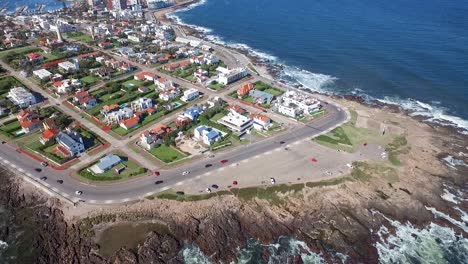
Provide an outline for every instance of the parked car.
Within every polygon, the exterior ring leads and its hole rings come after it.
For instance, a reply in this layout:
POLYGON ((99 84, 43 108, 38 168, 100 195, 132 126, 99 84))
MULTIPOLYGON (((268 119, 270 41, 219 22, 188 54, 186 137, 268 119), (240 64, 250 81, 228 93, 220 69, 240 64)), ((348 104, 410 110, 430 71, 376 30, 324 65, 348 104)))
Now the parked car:
POLYGON ((74 194, 78 195, 82 195, 83 192, 78 190, 74 192, 76 193, 74 194))
POLYGON ((281 141, 278 143, 283 144, 285 143, 285 141, 281 141))
POLYGON ((226 159, 222 160, 221 159, 220 163, 223 164, 227 163, 229 161, 226 159))
POLYGON ((205 167, 206 168, 212 167, 212 164, 206 164, 205 167))
POLYGON ((48 163, 46 162, 41 162, 41 165, 45 167, 49 166, 48 165, 48 163))
POLYGON ((164 182, 161 180, 159 180, 155 182, 156 185, 161 184, 164 182))
POLYGON ((233 181, 232 185, 233 184, 235 186, 239 185, 238 184, 238 182, 237 181, 233 181))
POLYGON ((6 142, 7 141, 2 141, 2 144, 5 144, 6 142))
POLYGON ((189 171, 185 171, 181 174, 183 175, 187 175, 191 172, 189 171))
POLYGON ((217 189, 220 187, 218 185, 214 184, 212 186, 213 189, 217 189))
POLYGON ((63 180, 59 180, 61 179, 57 180, 57 183, 62 184, 63 184, 63 180))
POLYGON ((276 182, 276 181, 272 176, 270 179, 271 184, 275 184, 276 182))
POLYGON ((44 176, 39 179, 43 181, 47 180, 47 177, 44 176))
POLYGON ((206 191, 207 193, 211 193, 212 192, 210 188, 207 188, 206 191))

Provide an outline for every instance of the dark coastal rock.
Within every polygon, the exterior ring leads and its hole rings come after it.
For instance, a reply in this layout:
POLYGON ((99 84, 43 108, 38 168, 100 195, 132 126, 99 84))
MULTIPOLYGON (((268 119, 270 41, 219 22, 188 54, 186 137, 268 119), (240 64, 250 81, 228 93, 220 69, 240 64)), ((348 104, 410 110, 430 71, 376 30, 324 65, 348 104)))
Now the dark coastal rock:
POLYGON ((170 235, 160 235, 157 233, 153 232, 142 246, 139 247, 138 252, 138 263, 146 263, 150 264, 163 263, 183 263, 178 255, 182 247, 179 241, 170 235))

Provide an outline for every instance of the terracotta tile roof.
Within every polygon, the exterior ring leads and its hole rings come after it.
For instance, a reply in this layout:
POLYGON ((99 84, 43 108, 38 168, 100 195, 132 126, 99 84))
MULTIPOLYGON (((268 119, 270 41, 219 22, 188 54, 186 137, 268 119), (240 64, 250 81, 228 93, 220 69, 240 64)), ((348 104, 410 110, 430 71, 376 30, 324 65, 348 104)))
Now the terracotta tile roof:
POLYGON ((140 119, 138 116, 136 116, 125 120, 123 120, 119 123, 124 124, 124 126, 128 128, 128 127, 132 127, 138 124, 140 119))
POLYGON ((39 54, 37 53, 30 53, 26 55, 28 56, 27 57, 32 60, 39 59, 43 57, 39 54))
POLYGON ((103 109, 106 111, 111 111, 116 109, 119 108, 119 105, 115 104, 111 105, 107 105, 103 106, 103 109))
POLYGON ((270 118, 264 115, 260 114, 252 114, 248 116, 253 119, 257 119, 262 121, 265 122, 269 122, 270 120, 270 118))
POLYGON ((88 96, 89 94, 89 92, 87 91, 83 91, 75 93, 74 97, 78 99, 80 99, 88 96))
POLYGON ((254 85, 252 83, 248 83, 248 84, 241 85, 243 86, 237 90, 237 94, 241 96, 243 96, 247 94, 252 90, 254 89, 254 85))
POLYGON ((56 136, 59 132, 57 130, 53 129, 48 129, 43 131, 41 136, 44 140, 48 140, 56 136))
POLYGON ((20 124, 22 128, 28 128, 32 126, 33 125, 40 123, 40 120, 38 119, 33 119, 31 120, 23 120, 19 121, 20 124))

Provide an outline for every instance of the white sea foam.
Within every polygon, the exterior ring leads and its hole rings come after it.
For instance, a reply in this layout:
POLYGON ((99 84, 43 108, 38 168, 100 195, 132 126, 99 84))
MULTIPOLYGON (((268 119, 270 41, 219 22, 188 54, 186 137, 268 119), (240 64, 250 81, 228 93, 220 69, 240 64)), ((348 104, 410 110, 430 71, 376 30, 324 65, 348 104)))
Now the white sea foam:
POLYGON ((437 210, 436 208, 426 206, 425 208, 433 213, 435 217, 447 220, 447 221, 463 230, 464 231, 468 233, 468 226, 462 221, 457 220, 446 214, 437 210))
POLYGON ((467 165, 463 160, 455 159, 453 156, 449 155, 448 156, 442 159, 446 164, 448 166, 454 169, 456 169, 457 166, 461 166, 468 167, 468 163, 467 165))
POLYGON ((186 245, 182 250, 180 254, 181 254, 184 260, 184 263, 189 264, 211 264, 211 262, 209 258, 203 254, 200 249, 196 246, 190 245, 186 245))
POLYGON ((4 249, 8 247, 8 243, 4 241, 0 240, 0 249, 4 249))
POLYGON ((456 195, 450 192, 448 189, 444 188, 444 192, 441 196, 441 198, 447 201, 455 204, 459 204, 459 200, 458 202, 456 195))
POLYGON ((318 92, 326 94, 334 94, 333 90, 332 85, 338 78, 328 75, 319 73, 313 73, 309 71, 296 67, 288 66, 284 66, 283 74, 286 79, 291 79, 301 85, 305 88, 311 91, 318 92))

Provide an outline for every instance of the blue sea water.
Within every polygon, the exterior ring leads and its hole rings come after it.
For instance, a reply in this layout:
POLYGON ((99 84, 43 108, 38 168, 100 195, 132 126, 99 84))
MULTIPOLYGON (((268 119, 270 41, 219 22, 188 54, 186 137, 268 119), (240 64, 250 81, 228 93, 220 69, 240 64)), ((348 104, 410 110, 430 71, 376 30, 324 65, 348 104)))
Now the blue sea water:
MULTIPOLYGON (((1 0, 0 3, 0 9, 6 8, 7 13, 8 12, 15 12, 16 8, 24 6, 27 6, 30 11, 35 9, 40 5, 45 5, 44 10, 56 10, 62 8, 63 8, 63 3, 56 0, 1 0)), ((68 1, 66 4, 69 5, 68 1)))
POLYGON ((299 83, 310 89, 328 93, 355 94, 399 105, 434 122, 449 123, 468 130, 468 1, 457 1, 435 0, 428 1, 406 0, 256 0, 207 0, 194 7, 171 14, 184 23, 196 26, 204 31, 209 39, 222 43, 249 50, 255 55, 259 55, 270 62, 283 65, 282 78, 293 83, 299 83))

